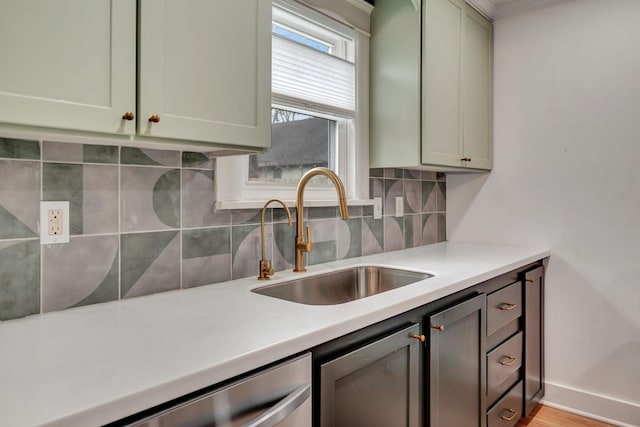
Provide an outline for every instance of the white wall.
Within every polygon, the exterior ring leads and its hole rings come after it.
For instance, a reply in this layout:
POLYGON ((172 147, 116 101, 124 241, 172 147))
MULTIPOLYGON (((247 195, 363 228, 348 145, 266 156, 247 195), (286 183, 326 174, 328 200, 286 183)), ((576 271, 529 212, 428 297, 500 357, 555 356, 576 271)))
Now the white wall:
POLYGON ((640 425, 640 0, 580 0, 495 22, 495 169, 488 175, 448 175, 447 193, 448 238, 452 241, 485 241, 547 247, 553 250, 547 276, 546 334, 547 402, 631 425, 640 425))

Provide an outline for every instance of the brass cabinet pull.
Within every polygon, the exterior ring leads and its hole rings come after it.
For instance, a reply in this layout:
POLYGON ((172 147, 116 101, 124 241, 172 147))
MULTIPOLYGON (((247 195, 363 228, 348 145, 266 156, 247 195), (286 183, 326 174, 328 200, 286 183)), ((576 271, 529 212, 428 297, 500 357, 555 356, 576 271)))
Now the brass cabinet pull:
POLYGON ((445 330, 444 325, 432 325, 431 327, 434 329, 439 330, 441 332, 445 330))
POLYGON ((159 115, 155 114, 148 118, 149 122, 157 123, 161 120, 160 119, 159 115))
POLYGON ((426 338, 424 335, 410 335, 410 337, 418 340, 423 343, 425 342, 426 338))
POLYGON ((462 161, 466 161, 471 162, 471 158, 467 157, 465 157, 460 160, 462 161))
POLYGON ((512 366, 518 359, 515 357, 507 355, 503 356, 510 361, 508 361, 500 360, 499 363, 504 366, 512 366))
POLYGON ((534 283, 536 281, 533 279, 525 279, 525 281, 530 283, 534 283))
POLYGON ((130 121, 134 120, 135 116, 133 112, 126 112, 122 117, 122 119, 129 121, 130 121))
POLYGON ((516 307, 517 305, 513 303, 503 303, 499 305, 498 308, 503 311, 509 311, 516 307))
POLYGON ((504 415, 501 416, 501 419, 506 421, 510 421, 513 420, 518 413, 519 412, 512 410, 514 409, 505 408, 505 411, 508 411, 510 414, 510 416, 504 415))

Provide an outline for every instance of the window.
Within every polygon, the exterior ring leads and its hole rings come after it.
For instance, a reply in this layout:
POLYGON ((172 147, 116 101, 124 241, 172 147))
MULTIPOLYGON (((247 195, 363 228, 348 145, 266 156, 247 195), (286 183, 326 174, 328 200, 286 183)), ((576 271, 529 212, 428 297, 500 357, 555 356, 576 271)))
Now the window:
POLYGON ((296 184, 305 172, 315 167, 327 167, 335 170, 336 166, 335 155, 337 120, 315 116, 279 108, 272 108, 272 139, 274 143, 271 149, 264 153, 249 156, 249 182, 296 184))
MULTIPOLYGON (((368 128, 368 123, 359 116, 357 110, 357 80, 358 70, 356 66, 358 34, 355 30, 292 0, 275 0, 272 9, 272 147, 264 153, 233 158, 220 158, 217 170, 242 176, 242 185, 227 189, 225 182, 218 186, 218 200, 264 200, 266 195, 291 200, 295 199, 295 187, 301 176, 313 167, 323 166, 334 170, 341 177, 350 199, 368 198, 364 191, 358 191, 358 187, 368 188, 368 183, 357 185, 357 163, 368 163, 368 151, 358 157, 358 146, 369 142, 358 140, 358 125, 368 128)), ((329 182, 319 177, 314 179, 308 187, 305 200, 335 200, 335 191, 329 182)))

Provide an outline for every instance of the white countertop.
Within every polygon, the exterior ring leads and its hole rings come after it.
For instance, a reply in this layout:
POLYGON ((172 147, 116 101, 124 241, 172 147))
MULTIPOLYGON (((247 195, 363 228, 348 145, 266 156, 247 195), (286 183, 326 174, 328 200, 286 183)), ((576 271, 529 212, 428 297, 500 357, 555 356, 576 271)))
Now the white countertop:
POLYGON ((259 367, 430 302, 549 255, 549 250, 484 244, 442 243, 416 248, 345 260, 309 267, 308 275, 351 265, 370 264, 394 266, 429 272, 435 277, 378 295, 334 306, 308 306, 252 293, 250 289, 302 276, 292 272, 277 272, 271 281, 263 282, 250 278, 185 290, 176 291, 0 322, 0 425, 9 427, 38 425, 83 426, 104 424, 259 367))

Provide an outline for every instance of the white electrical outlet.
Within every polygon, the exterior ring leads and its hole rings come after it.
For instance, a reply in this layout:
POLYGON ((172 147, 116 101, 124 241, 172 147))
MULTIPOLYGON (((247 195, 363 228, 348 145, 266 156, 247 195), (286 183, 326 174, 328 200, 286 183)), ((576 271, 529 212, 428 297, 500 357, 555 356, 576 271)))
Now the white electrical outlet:
POLYGON ((374 202, 373 207, 373 218, 376 219, 381 219, 382 217, 382 198, 380 197, 374 197, 373 202, 374 202))
POLYGON ((402 217, 403 215, 403 197, 397 197, 395 198, 396 206, 396 211, 395 216, 398 217, 402 217))
POLYGON ((40 240, 41 244, 56 244, 69 242, 69 201, 41 201, 40 206, 40 240))

